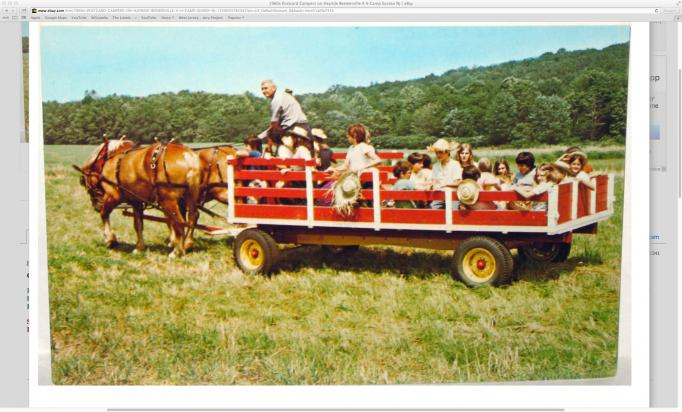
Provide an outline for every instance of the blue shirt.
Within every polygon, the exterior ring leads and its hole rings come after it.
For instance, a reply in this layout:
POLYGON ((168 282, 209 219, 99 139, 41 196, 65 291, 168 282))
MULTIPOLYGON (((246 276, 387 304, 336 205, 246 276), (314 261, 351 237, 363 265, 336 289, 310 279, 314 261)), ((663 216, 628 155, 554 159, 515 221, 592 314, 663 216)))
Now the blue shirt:
MULTIPOLYGON (((262 156, 261 152, 255 151, 256 150, 252 150, 248 152, 248 157, 251 158, 261 158, 262 156)), ((250 166, 246 169, 249 170, 262 170, 262 167, 258 166, 250 166)))
MULTIPOLYGON (((396 183, 393 186, 393 190, 415 190, 415 186, 413 182, 408 179, 398 179, 396 183)), ((398 200, 394 202, 396 208, 416 208, 414 201, 410 200, 398 200)))
POLYGON ((531 187, 535 185, 536 168, 534 168, 530 171, 524 175, 519 172, 516 173, 513 179, 512 183, 517 186, 529 186, 531 187))

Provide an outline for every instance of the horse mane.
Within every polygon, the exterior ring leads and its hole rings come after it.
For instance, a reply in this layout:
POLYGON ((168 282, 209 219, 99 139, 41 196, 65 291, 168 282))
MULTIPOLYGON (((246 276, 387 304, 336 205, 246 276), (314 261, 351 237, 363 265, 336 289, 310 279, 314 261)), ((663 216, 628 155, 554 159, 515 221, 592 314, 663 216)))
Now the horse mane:
MULTIPOLYGON (((134 145, 133 141, 126 139, 117 139, 108 141, 107 152, 111 153, 117 150, 125 144, 129 144, 134 145)), ((104 143, 101 143, 91 154, 86 161, 82 167, 85 168, 90 167, 94 163, 103 147, 104 143)))

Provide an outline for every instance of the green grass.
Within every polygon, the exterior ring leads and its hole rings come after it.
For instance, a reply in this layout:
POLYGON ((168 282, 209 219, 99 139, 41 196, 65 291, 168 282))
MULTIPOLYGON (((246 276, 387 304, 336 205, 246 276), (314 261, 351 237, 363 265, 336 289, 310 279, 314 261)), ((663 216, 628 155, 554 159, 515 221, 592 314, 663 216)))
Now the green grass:
MULTIPOLYGON (((576 235, 569 261, 544 267, 517 265, 515 283, 501 288, 470 289, 449 277, 452 253, 405 248, 363 247, 350 258, 341 258, 315 247, 287 248, 280 272, 270 278, 244 275, 234 265, 231 240, 198 235, 195 249, 181 260, 168 260, 165 225, 145 223, 146 253, 132 255, 135 238, 131 220, 115 212, 112 221, 122 245, 114 251, 104 247, 100 222, 70 163, 81 163, 93 148, 84 146, 45 146, 48 250, 53 381, 57 384, 356 384, 469 382, 611 377, 616 371, 623 180, 619 176, 615 185, 618 198, 615 215, 601 226, 597 236, 576 235)), ((596 167, 622 172, 623 157, 593 161, 596 167)))

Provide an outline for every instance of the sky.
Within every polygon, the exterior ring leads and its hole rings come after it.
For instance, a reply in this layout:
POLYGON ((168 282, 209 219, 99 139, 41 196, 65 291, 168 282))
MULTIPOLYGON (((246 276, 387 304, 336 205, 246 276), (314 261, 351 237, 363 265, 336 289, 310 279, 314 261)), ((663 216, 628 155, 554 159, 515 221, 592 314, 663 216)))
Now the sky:
POLYGON ((461 67, 484 66, 532 57, 560 49, 575 50, 604 47, 629 40, 629 26, 390 27, 93 27, 42 27, 41 54, 43 78, 43 100, 64 102, 82 99, 86 90, 95 90, 100 97, 112 94, 138 96, 183 90, 238 94, 248 91, 260 96, 260 81, 272 78, 278 86, 292 88, 296 94, 326 91, 331 85, 365 86, 378 82, 415 79, 461 67))

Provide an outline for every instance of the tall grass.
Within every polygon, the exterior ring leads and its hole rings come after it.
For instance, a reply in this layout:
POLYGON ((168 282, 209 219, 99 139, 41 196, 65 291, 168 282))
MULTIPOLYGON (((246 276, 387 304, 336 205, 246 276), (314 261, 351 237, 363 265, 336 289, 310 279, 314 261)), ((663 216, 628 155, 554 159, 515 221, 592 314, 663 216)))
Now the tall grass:
MULTIPOLYGON (((577 235, 568 262, 543 267, 517 265, 515 282, 507 287, 470 289, 450 278, 452 252, 368 246, 349 256, 336 256, 317 247, 287 248, 280 271, 270 278, 243 275, 232 261, 232 240, 198 235, 195 249, 182 259, 169 261, 165 226, 146 222, 145 232, 148 249, 144 254, 132 255, 135 238, 132 221, 116 212, 112 220, 122 246, 110 251, 103 244, 99 219, 69 164, 82 162, 92 147, 46 146, 46 195, 53 382, 59 384, 359 384, 471 382, 611 377, 616 369, 623 180, 616 181, 617 202, 615 215, 601 226, 597 236, 577 235)), ((598 160, 613 170, 622 170, 623 158, 598 160)))

